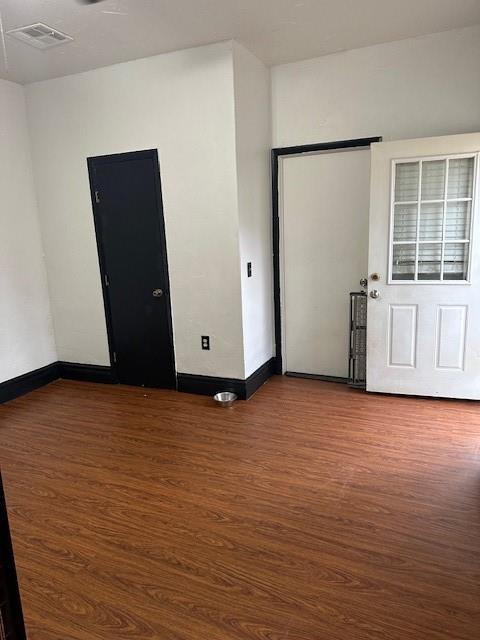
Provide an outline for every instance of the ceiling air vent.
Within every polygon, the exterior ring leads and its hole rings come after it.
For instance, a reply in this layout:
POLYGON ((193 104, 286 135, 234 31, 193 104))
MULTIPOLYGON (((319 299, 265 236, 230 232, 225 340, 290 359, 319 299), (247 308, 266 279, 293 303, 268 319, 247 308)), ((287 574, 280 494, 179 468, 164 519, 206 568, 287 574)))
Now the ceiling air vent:
POLYGON ((51 27, 42 23, 34 24, 7 31, 7 34, 17 39, 38 49, 45 49, 64 43, 66 43, 73 40, 73 38, 51 27))

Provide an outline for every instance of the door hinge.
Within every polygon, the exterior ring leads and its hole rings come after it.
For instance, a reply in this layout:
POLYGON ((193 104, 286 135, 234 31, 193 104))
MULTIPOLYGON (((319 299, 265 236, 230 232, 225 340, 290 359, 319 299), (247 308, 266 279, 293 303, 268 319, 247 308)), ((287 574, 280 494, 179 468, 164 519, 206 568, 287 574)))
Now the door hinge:
POLYGON ((97 190, 96 189, 94 193, 95 197, 95 201, 98 205, 100 202, 99 191, 97 190))
POLYGON ((116 352, 113 352, 113 359, 114 363, 117 363, 117 357, 116 352))
POLYGON ((109 279, 107 274, 105 272, 104 276, 105 286, 108 287, 109 287, 109 279))

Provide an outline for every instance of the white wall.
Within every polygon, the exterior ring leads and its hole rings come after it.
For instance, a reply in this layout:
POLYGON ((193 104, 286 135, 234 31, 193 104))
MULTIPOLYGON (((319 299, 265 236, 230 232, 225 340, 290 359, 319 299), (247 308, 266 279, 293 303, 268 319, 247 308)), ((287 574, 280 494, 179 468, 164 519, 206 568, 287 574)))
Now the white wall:
POLYGON ((241 272, 243 333, 245 366, 246 378, 274 355, 271 207, 270 188, 271 113, 270 104, 270 74, 264 64, 242 46, 234 42, 234 70, 236 149, 241 272), (247 277, 247 262, 252 262, 252 277, 247 277))
POLYGON ((34 191, 31 161, 28 138, 23 87, 0 79, 0 293, 0 382, 10 379, 57 361, 53 337, 44 260, 39 227, 37 206, 34 191))
POLYGON ((26 89, 38 199, 40 209, 57 346, 60 360, 103 365, 109 364, 106 330, 86 161, 86 157, 158 147, 164 202, 177 368, 178 372, 242 378, 244 373, 234 111, 232 43, 222 43, 135 61, 31 85, 26 89), (201 351, 200 337, 203 333, 211 336, 211 351, 201 351))
POLYGON ((400 139, 476 131, 480 130, 480 26, 467 28, 364 48, 272 68, 273 146, 287 146, 381 135, 386 139, 400 139))
MULTIPOLYGON (((89 156, 152 148, 159 149, 169 258, 176 358, 178 372, 242 378, 250 374, 273 354, 271 263, 268 147, 269 141, 268 70, 239 45, 228 42, 157 56, 28 86, 26 90, 34 167, 59 359, 94 364, 109 364, 105 322, 86 163, 89 156), (200 335, 211 335, 211 351, 201 351, 200 335), (246 279, 246 264, 253 262, 253 278, 246 279)), ((480 129, 480 26, 375 46, 274 68, 272 72, 273 145, 280 146, 379 135, 386 139, 447 134, 480 129)))

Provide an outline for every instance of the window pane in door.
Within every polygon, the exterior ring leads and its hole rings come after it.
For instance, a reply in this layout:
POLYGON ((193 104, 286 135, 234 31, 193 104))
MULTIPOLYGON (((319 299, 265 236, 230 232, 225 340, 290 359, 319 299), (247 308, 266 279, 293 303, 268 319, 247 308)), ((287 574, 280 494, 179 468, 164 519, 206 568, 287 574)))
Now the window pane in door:
POLYGON ((392 280, 413 280, 415 275, 415 264, 416 248, 415 244, 399 244, 397 245, 393 245, 392 274, 392 280))
POLYGON ((441 270, 442 246, 443 245, 435 243, 436 244, 420 244, 418 250, 418 280, 440 280, 441 270))
POLYGON ((403 162, 396 164, 395 185, 395 202, 416 201, 418 198, 419 162, 403 162))
POLYGON ((468 267, 473 218, 473 195, 475 179, 475 157, 446 157, 439 158, 396 161, 394 171, 392 224, 393 228, 391 254, 391 280, 422 281, 468 280, 468 267))
POLYGON ((468 276, 468 267, 469 243, 445 243, 444 260, 444 280, 466 280, 468 276))
POLYGON ((443 226, 443 202, 439 203, 423 203, 421 204, 419 238, 421 240, 442 240, 443 226))
POLYGON ((444 195, 446 164, 446 160, 436 160, 434 161, 424 161, 422 164, 422 177, 421 194, 422 200, 426 200, 443 199, 444 195))
POLYGON ((467 240, 470 236, 471 210, 472 202, 470 201, 454 201, 447 203, 445 229, 445 240, 467 240))
POLYGON ((447 195, 449 199, 458 198, 467 198, 472 197, 473 185, 474 163, 474 157, 470 158, 459 158, 449 160, 448 192, 447 195))
POLYGON ((417 232, 417 204, 396 204, 394 212, 394 241, 415 241, 417 232))

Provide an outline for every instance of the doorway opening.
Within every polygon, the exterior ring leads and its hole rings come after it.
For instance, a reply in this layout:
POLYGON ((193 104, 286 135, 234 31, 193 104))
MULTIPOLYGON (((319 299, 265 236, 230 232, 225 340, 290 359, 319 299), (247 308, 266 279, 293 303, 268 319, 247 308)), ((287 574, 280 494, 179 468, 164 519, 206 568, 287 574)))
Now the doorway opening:
POLYGON ((276 373, 339 381, 346 381, 348 377, 349 335, 349 293, 360 288, 359 281, 367 275, 368 253, 368 224, 370 177, 370 144, 381 141, 381 137, 374 137, 328 143, 272 149, 273 234, 276 373))

